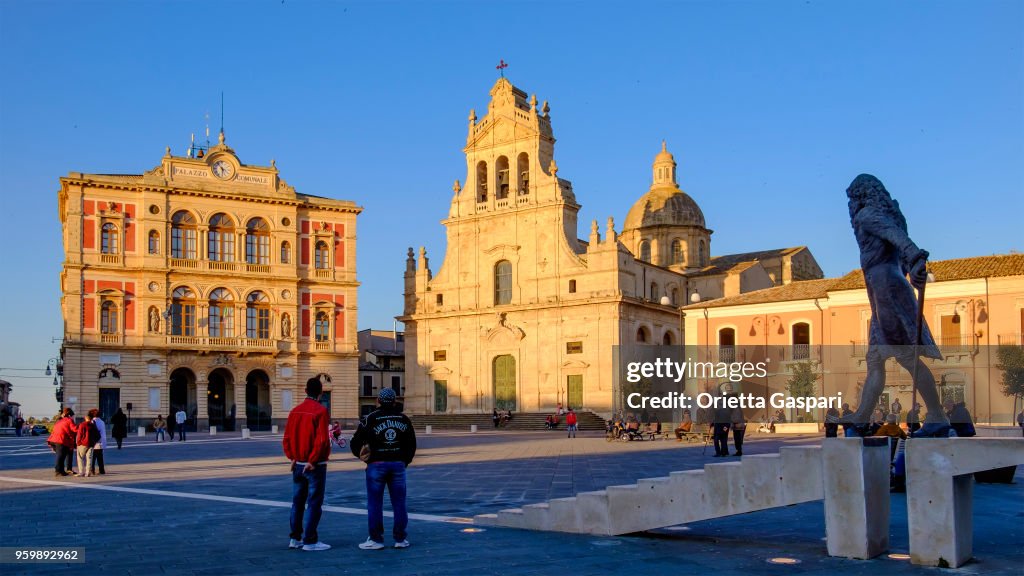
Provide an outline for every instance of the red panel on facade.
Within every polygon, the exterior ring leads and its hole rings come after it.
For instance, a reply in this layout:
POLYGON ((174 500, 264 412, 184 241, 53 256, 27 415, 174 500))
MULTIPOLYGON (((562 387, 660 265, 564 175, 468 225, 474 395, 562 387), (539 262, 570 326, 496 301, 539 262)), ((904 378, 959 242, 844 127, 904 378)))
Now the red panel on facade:
POLYGON ((335 240, 335 268, 344 268, 345 264, 344 253, 344 243, 339 240, 335 240))
POLYGON ((344 224, 334 224, 334 230, 336 235, 339 239, 344 237, 344 224))
POLYGON ((327 302, 333 302, 333 296, 329 294, 321 293, 313 293, 313 302, 317 302, 317 303, 326 301, 327 302))
POLYGON ((133 296, 135 293, 135 282, 124 282, 124 290, 125 294, 133 296))
POLYGON ((308 338, 310 334, 310 311, 307 309, 303 309, 301 313, 302 317, 302 336, 308 338))
POLYGON ((133 204, 126 204, 125 207, 125 213, 128 217, 133 218, 135 217, 136 210, 136 206, 133 204))
POLYGON ((90 294, 95 292, 95 281, 91 280, 85 280, 83 289, 85 294, 90 294))
POLYGON ((343 295, 335 295, 334 300, 335 304, 341 307, 344 307, 345 301, 345 296, 343 295))
POLYGON ((126 299, 125 304, 125 331, 134 331, 134 303, 133 299, 126 299))
POLYGON ((335 339, 344 339, 344 313, 340 311, 335 311, 335 339))
POLYGON ((93 298, 84 298, 83 301, 84 329, 91 329, 95 328, 95 304, 93 298))
POLYGON ((135 253, 135 233, 136 227, 133 223, 129 222, 125 224, 125 253, 135 253))
POLYGON ((85 218, 83 221, 83 242, 82 247, 85 249, 95 249, 95 221, 90 218, 85 218))
POLYGON ((304 234, 309 234, 310 230, 310 224, 309 220, 301 220, 301 233, 304 234))
POLYGON ((300 264, 307 266, 309 265, 310 249, 310 243, 308 238, 301 238, 301 249, 300 264))
POLYGON ((310 298, 311 296, 309 292, 303 292, 301 296, 301 303, 306 306, 310 305, 311 301, 310 298))
POLYGON ((97 291, 110 290, 122 290, 122 282, 116 281, 111 281, 101 280, 97 282, 97 291))
POLYGON ((95 202, 91 200, 87 200, 84 202, 84 206, 83 210, 85 215, 91 215, 95 214, 95 202))

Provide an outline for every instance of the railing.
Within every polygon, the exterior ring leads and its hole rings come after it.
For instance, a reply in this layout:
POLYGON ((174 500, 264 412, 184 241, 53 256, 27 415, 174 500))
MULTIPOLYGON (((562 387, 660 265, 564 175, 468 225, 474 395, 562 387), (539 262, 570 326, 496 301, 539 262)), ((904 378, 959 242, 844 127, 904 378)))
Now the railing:
POLYGON ((522 193, 517 199, 517 204, 521 205, 523 204, 527 204, 529 201, 529 197, 528 193, 522 193))
POLYGON ((242 341, 242 346, 246 348, 268 349, 274 347, 274 342, 272 339, 262 338, 244 338, 242 341))
POLYGON ((316 341, 315 344, 315 351, 331 351, 333 342, 329 341, 316 341))
POLYGON ((954 336, 949 336, 939 339, 937 343, 939 344, 940 352, 944 354, 966 352, 969 350, 969 346, 959 334, 954 336))
POLYGON ((101 254, 101 263, 106 264, 121 264, 121 254, 101 254))
POLYGON ((175 258, 170 258, 170 267, 173 268, 200 269, 200 261, 195 259, 175 258))
POLYGON ((174 345, 180 345, 199 346, 204 344, 204 338, 195 336, 183 336, 173 335, 168 337, 168 343, 174 345))
POLYGON ((101 343, 106 344, 119 344, 121 341, 121 334, 101 334, 101 343))
POLYGON ((505 208, 509 207, 510 203, 510 199, 504 198, 496 201, 496 207, 499 208, 505 208))
POLYGON ((246 271, 252 273, 265 274, 269 274, 271 271, 271 265, 253 264, 246 264, 246 271))
POLYGON ((736 354, 735 346, 731 345, 720 345, 718 348, 718 360, 721 362, 726 362, 730 363, 735 361, 735 352, 736 354))
POLYGON ((487 211, 488 207, 488 203, 486 202, 478 202, 476 208, 477 212, 483 212, 487 211))
POLYGON ((212 346, 233 348, 238 346, 238 339, 233 337, 209 337, 207 341, 208 345, 212 346))
POLYGON ((329 279, 333 278, 333 269, 316 269, 316 277, 323 279, 329 279))
POLYGON ((209 270, 228 271, 233 271, 237 268, 234 262, 209 261, 207 264, 209 270))
POLYGON ((810 344, 794 344, 792 347, 792 360, 809 360, 811 355, 810 344))
POLYGON ((1019 346, 1024 345, 1024 341, 1022 341, 1022 333, 1010 333, 1008 334, 1002 334, 997 336, 997 344, 1005 346, 1006 345, 1015 345, 1019 346))

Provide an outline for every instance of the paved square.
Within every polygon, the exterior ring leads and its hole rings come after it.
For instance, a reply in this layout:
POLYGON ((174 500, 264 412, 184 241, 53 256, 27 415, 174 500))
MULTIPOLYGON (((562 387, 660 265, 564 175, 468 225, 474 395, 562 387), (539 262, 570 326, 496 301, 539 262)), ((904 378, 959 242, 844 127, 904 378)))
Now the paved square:
MULTIPOLYGON (((53 479, 52 456, 40 438, 0 438, 0 513, 4 547, 86 547, 86 564, 3 566, 4 574, 58 574, 85 569, 103 574, 329 574, 386 570, 397 574, 546 574, 567 571, 577 574, 718 572, 723 573, 914 573, 935 572, 884 556, 871 561, 849 561, 826 556, 821 501, 624 537, 601 537, 495 528, 466 532, 473 515, 632 482, 718 461, 699 445, 670 441, 610 443, 597 435, 570 440, 559 432, 518 433, 484 432, 421 435, 418 456, 409 471, 410 549, 362 551, 355 546, 366 538, 364 465, 347 452, 334 451, 329 468, 321 539, 335 547, 319 554, 286 549, 291 482, 278 435, 262 435, 247 441, 234 436, 193 435, 187 443, 154 443, 151 438, 129 438, 123 450, 106 450, 107 476, 53 479), (796 558, 800 565, 773 565, 766 561, 774 557, 796 558)), ((959 573, 1020 574, 1024 561, 1024 491, 1018 477, 1015 485, 977 485, 975 489, 975 559, 959 573)), ((746 454, 774 453, 783 445, 818 444, 820 437, 753 436, 744 446, 746 454)), ((893 552, 907 552, 906 498, 893 494, 891 539, 893 552)), ((386 537, 390 538, 390 520, 386 519, 386 537)))

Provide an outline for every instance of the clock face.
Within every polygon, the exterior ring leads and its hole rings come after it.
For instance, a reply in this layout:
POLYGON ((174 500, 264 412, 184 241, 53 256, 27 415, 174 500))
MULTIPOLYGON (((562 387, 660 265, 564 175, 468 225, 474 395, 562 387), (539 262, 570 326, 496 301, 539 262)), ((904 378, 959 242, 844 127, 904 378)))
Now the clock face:
POLYGON ((220 160, 212 164, 212 171, 215 176, 222 179, 228 179, 233 175, 234 169, 232 165, 226 161, 220 160))

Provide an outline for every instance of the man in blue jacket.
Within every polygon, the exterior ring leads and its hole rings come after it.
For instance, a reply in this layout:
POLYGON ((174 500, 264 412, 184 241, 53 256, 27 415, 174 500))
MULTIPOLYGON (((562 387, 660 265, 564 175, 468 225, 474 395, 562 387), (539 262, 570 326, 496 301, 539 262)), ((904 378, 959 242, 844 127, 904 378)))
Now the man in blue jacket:
POLYGON ((350 443, 352 454, 367 462, 366 481, 368 501, 368 539, 358 546, 365 550, 376 550, 384 548, 383 537, 383 492, 387 486, 394 518, 393 536, 395 541, 394 548, 407 548, 410 544, 407 538, 408 515, 406 507, 406 468, 414 458, 416 447, 416 439, 411 421, 396 404, 396 394, 392 388, 383 388, 378 397, 378 409, 365 417, 360 423, 350 443))

